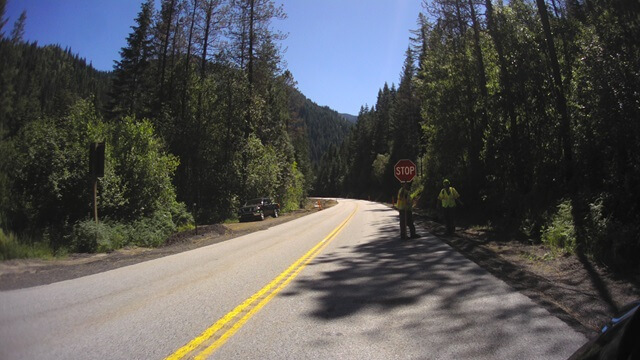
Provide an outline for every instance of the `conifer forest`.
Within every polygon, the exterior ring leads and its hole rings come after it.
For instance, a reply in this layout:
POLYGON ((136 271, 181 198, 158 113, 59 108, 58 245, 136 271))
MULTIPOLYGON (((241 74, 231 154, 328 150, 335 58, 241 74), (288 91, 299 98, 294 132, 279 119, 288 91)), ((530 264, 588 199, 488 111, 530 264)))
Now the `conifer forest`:
POLYGON ((272 196, 287 211, 298 209, 308 196, 348 197, 391 202, 399 187, 392 168, 399 159, 413 159, 419 171, 411 186, 421 208, 436 215, 436 198, 446 177, 465 199, 459 215, 469 224, 486 225, 586 256, 615 269, 640 270, 640 2, 633 0, 425 0, 414 29, 407 29, 408 44, 397 84, 380 84, 376 104, 363 104, 354 125, 331 109, 317 105, 297 90, 294 75, 286 69, 280 42, 285 36, 272 23, 287 16, 272 0, 164 0, 143 2, 112 72, 100 72, 68 49, 23 41, 26 12, 12 25, 5 19, 6 0, 0 0, 0 251, 3 258, 18 257, 20 246, 48 249, 54 253, 107 251, 127 245, 160 246, 170 234, 201 224, 211 224, 233 219, 238 206, 251 197, 272 196), (99 224, 93 220, 92 181, 89 171, 89 143, 106 143, 104 176, 97 181, 99 224))

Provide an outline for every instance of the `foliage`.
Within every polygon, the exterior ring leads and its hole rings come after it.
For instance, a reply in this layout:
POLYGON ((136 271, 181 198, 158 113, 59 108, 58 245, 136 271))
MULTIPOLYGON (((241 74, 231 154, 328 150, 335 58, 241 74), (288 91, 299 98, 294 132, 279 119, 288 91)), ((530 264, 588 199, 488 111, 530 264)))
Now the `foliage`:
POLYGON ((640 44, 639 4, 631 1, 561 2, 517 0, 508 2, 435 0, 424 3, 429 16, 420 15, 412 49, 407 51, 398 89, 384 85, 374 107, 362 107, 357 123, 343 146, 326 153, 318 168, 315 187, 323 195, 389 198, 398 186, 390 169, 398 158, 407 157, 424 165, 419 181, 424 187, 423 205, 435 209, 435 198, 444 177, 450 179, 465 200, 464 215, 503 229, 524 229, 530 236, 569 251, 581 251, 613 267, 637 271, 640 243, 636 235, 640 221, 640 157, 636 156, 640 151, 640 44), (379 154, 390 154, 385 175, 380 176, 384 161, 379 154), (547 219, 547 210, 558 205, 551 218, 547 219), (420 111, 416 121, 414 109, 416 105, 420 111), (347 172, 343 177, 335 175, 338 171, 347 172))
POLYGON ((133 32, 127 37, 127 46, 120 51, 121 58, 114 67, 114 80, 111 95, 110 113, 115 117, 120 117, 126 115, 134 115, 140 117, 148 114, 149 102, 145 96, 144 87, 150 85, 144 82, 150 81, 146 74, 150 65, 150 58, 152 49, 150 36, 151 32, 151 23, 153 12, 153 1, 147 1, 142 4, 140 12, 136 19, 136 26, 132 27, 133 32))
POLYGON ((11 232, 6 234, 0 227, 0 261, 5 260, 25 258, 49 258, 53 257, 53 253, 52 249, 42 242, 28 242, 19 240, 17 236, 11 232))
POLYGON ((275 196, 278 186, 278 176, 277 157, 275 149, 271 146, 264 146, 260 140, 254 136, 250 136, 246 151, 247 151, 249 162, 247 171, 248 175, 246 193, 248 198, 255 198, 263 196, 275 196))
POLYGON ((170 235, 177 231, 177 227, 170 213, 165 211, 158 211, 147 217, 129 223, 125 223, 108 220, 97 223, 93 220, 87 220, 76 223, 70 236, 70 242, 72 250, 76 252, 105 252, 112 251, 127 246, 156 247, 161 246, 170 235))
POLYGON ((13 171, 8 174, 10 178, 9 208, 5 210, 9 213, 10 225, 19 232, 43 228, 47 228, 51 235, 52 247, 56 249, 61 246, 65 227, 77 219, 86 216, 89 196, 87 141, 86 135, 88 126, 96 117, 88 102, 80 102, 70 110, 69 114, 61 118, 45 118, 31 122, 24 127, 12 144, 16 155, 8 161, 13 171))
POLYGON ((3 13, 0 19, 0 137, 0 225, 14 233, 44 239, 57 251, 71 245, 78 249, 110 249, 127 244, 158 245, 165 233, 191 224, 191 211, 199 222, 224 221, 249 196, 270 195, 292 210, 310 190, 317 195, 388 199, 398 190, 391 166, 400 158, 420 159, 420 175, 415 185, 424 192, 422 203, 432 210, 443 178, 450 178, 465 200, 465 214, 504 228, 523 228, 550 244, 583 251, 610 265, 637 269, 640 244, 636 236, 640 222, 640 122, 640 39, 639 5, 632 1, 558 2, 515 0, 509 2, 436 0, 424 4, 430 16, 420 16, 413 46, 408 49, 397 87, 384 84, 373 107, 363 106, 353 127, 331 110, 317 106, 297 91, 292 75, 282 67, 280 41, 285 36, 272 30, 272 22, 286 16, 272 0, 198 1, 162 0, 156 12, 151 1, 144 2, 113 74, 97 72, 82 59, 56 46, 41 47, 20 41, 20 30, 27 18, 15 29, 13 41, 7 38, 3 13), (99 213, 111 219, 94 225, 88 219, 91 210, 86 146, 93 141, 107 141, 105 177, 99 181, 99 213), (557 206, 545 227, 546 211, 557 206))
POLYGON ((145 120, 139 122, 130 117, 126 117, 116 124, 109 127, 111 131, 108 137, 110 148, 106 157, 106 167, 112 167, 114 171, 104 175, 113 176, 115 180, 105 179, 109 183, 118 185, 106 191, 110 198, 128 199, 120 204, 109 203, 105 210, 105 215, 116 218, 134 218, 151 215, 157 211, 170 208, 174 201, 175 194, 171 179, 174 172, 178 165, 178 159, 174 156, 165 153, 161 141, 155 136, 153 127, 149 121, 145 120))
POLYGON ((289 124, 290 131, 293 139, 301 136, 308 140, 308 144, 309 160, 314 164, 318 164, 323 156, 331 146, 340 146, 353 126, 349 123, 336 112, 325 106, 321 107, 301 94, 297 89, 292 88, 289 97, 289 106, 291 114, 289 124))
POLYGON ((556 213, 554 213, 548 226, 543 229, 541 238, 543 243, 548 246, 553 250, 574 253, 576 249, 576 234, 574 225, 573 212, 571 201, 565 200, 558 205, 556 213))
POLYGON ((64 117, 48 117, 30 122, 22 128, 18 136, 7 144, 15 152, 8 164, 14 171, 7 174, 10 192, 3 212, 8 213, 9 225, 21 233, 47 233, 50 244, 54 249, 70 246, 77 251, 96 251, 103 247, 100 238, 89 241, 86 234, 104 232, 103 227, 93 229, 86 225, 80 226, 73 224, 87 218, 91 208, 89 186, 91 182, 88 172, 88 144, 99 140, 106 141, 105 176, 99 182, 98 210, 100 215, 127 222, 133 221, 133 229, 142 229, 136 232, 128 232, 134 239, 115 242, 132 241, 156 246, 161 241, 160 237, 174 230, 176 225, 193 222, 183 205, 176 201, 171 176, 178 163, 176 158, 164 153, 161 143, 154 133, 153 128, 148 121, 137 122, 132 118, 128 117, 115 124, 105 124, 96 113, 91 101, 79 101, 64 117), (67 235, 72 227, 74 236, 67 235), (168 225, 159 220, 167 218, 168 225))
POLYGON ((375 159, 372 164, 372 174, 375 181, 380 184, 384 184, 384 177, 386 173, 389 166, 390 154, 377 154, 375 159))
POLYGON ((157 13, 153 1, 144 1, 112 74, 98 73, 68 50, 23 43, 16 35, 13 40, 2 38, 0 45, 0 105, 0 148, 10 157, 0 160, 0 221, 3 227, 41 237, 57 248, 69 247, 76 251, 104 251, 130 244, 157 246, 171 231, 192 226, 194 213, 199 222, 220 221, 235 213, 235 209, 249 194, 273 196, 295 209, 310 188, 311 171, 308 135, 303 119, 290 120, 289 95, 297 93, 291 74, 282 70, 278 41, 285 36, 272 30, 271 20, 284 18, 284 12, 270 0, 221 2, 217 1, 186 2, 175 0, 163 0, 157 13), (106 142, 105 174, 98 182, 98 211, 101 222, 91 222, 90 179, 87 173, 87 145, 96 141, 106 142), (288 126, 300 120, 303 126, 288 126))
POLYGON ((291 174, 286 189, 282 198, 282 211, 287 212, 299 209, 301 205, 306 197, 304 191, 304 176, 298 169, 297 163, 295 161, 291 166, 291 174))
POLYGON ((58 115, 63 114, 79 99, 91 98, 96 108, 101 109, 107 101, 110 74, 93 69, 84 59, 72 54, 70 49, 65 50, 57 46, 49 45, 41 48, 35 43, 30 44, 22 42, 14 43, 2 37, 0 44, 0 133, 6 132, 5 136, 15 136, 19 130, 29 122, 43 115, 58 115))

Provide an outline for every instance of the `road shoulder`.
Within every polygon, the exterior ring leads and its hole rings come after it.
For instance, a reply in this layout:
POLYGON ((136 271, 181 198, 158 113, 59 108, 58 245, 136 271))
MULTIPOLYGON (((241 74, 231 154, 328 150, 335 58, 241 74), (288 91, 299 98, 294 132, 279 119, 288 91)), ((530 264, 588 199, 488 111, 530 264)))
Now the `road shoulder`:
POLYGON ((472 229, 458 228, 455 235, 447 237, 443 226, 424 216, 418 215, 416 221, 418 226, 433 234, 462 254, 535 302, 576 330, 590 338, 594 338, 605 323, 615 316, 619 315, 619 309, 630 302, 640 299, 640 286, 632 279, 623 279, 589 260, 575 255, 562 255, 550 256, 548 250, 539 244, 524 243, 510 239, 497 239, 496 234, 472 229))
POLYGON ((188 231, 174 235, 168 239, 164 246, 157 248, 128 247, 108 253, 88 254, 71 254, 64 258, 47 260, 39 259, 15 259, 0 262, 0 291, 12 290, 33 287, 73 279, 119 268, 183 252, 229 240, 252 232, 259 231, 311 214, 325 208, 335 205, 335 201, 322 200, 321 204, 304 209, 282 214, 277 218, 268 217, 263 221, 199 226, 197 234, 195 230, 188 231))

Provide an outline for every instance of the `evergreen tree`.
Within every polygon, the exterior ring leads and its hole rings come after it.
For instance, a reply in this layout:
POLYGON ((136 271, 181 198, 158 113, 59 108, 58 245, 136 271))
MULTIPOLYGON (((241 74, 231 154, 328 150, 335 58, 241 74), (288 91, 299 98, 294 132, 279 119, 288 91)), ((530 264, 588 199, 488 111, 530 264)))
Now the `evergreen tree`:
POLYGON ((161 108, 166 99, 165 98, 165 93, 168 61, 170 56, 169 53, 171 43, 172 35, 177 32, 174 28, 174 22, 180 17, 177 15, 178 9, 178 0, 163 0, 161 4, 161 9, 159 14, 159 18, 156 22, 155 27, 155 37, 154 35, 156 51, 159 57, 158 78, 157 80, 159 85, 158 96, 159 105, 158 108, 161 108))
POLYGON ((18 43, 23 41, 24 34, 25 30, 24 30, 26 23, 26 10, 22 11, 19 17, 15 22, 11 33, 10 38, 13 43, 18 43))
POLYGON ((110 110, 112 117, 116 118, 125 115, 132 115, 141 118, 148 114, 150 102, 148 90, 151 49, 151 42, 150 35, 153 10, 153 0, 148 0, 142 4, 131 33, 127 39, 127 46, 120 50, 121 58, 114 67, 114 80, 110 110))
POLYGON ((5 18, 6 12, 6 10, 7 0, 0 0, 0 39, 4 38, 4 27, 8 21, 8 18, 5 18))
MULTIPOLYGON (((270 29, 270 25, 273 19, 282 19, 286 17, 281 6, 277 8, 272 0, 233 0, 231 4, 232 8, 232 22, 227 35, 230 39, 231 57, 236 64, 246 74, 248 94, 246 100, 245 123, 243 127, 244 138, 247 143, 252 131, 256 126, 255 120, 260 117, 260 112, 256 105, 260 103, 259 99, 263 97, 265 93, 256 93, 256 63, 257 51, 270 42, 283 38, 283 34, 273 33, 270 29)), ((247 172, 249 159, 248 152, 244 150, 242 158, 242 187, 246 188, 247 179, 249 175, 247 172)), ((273 54, 271 51, 263 54, 273 54)), ((268 62, 268 58, 261 61, 268 62)))
POLYGON ((415 161, 420 153, 421 146, 420 107, 416 95, 414 85, 414 78, 416 70, 413 52, 409 47, 405 53, 405 59, 394 105, 391 111, 395 127, 392 154, 392 163, 403 158, 410 159, 415 161))
POLYGON ((553 92, 556 99, 556 104, 557 110, 560 115, 560 129, 559 133, 561 141, 565 173, 565 180, 570 181, 573 175, 572 146, 570 126, 570 119, 567 107, 567 102, 563 82, 561 75, 560 66, 547 10, 547 6, 544 0, 536 0, 538 11, 543 28, 546 48, 549 59, 549 63, 552 70, 553 86, 553 92))

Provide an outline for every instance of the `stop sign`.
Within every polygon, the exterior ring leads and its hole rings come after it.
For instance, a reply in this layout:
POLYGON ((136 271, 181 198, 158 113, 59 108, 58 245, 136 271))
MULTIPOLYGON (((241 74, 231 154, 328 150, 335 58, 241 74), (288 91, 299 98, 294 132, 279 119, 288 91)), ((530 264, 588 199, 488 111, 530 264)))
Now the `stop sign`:
POLYGON ((401 159, 395 164, 394 169, 394 174, 397 179, 402 182, 408 182, 412 181, 416 174, 416 166, 411 160, 405 159, 401 159))

